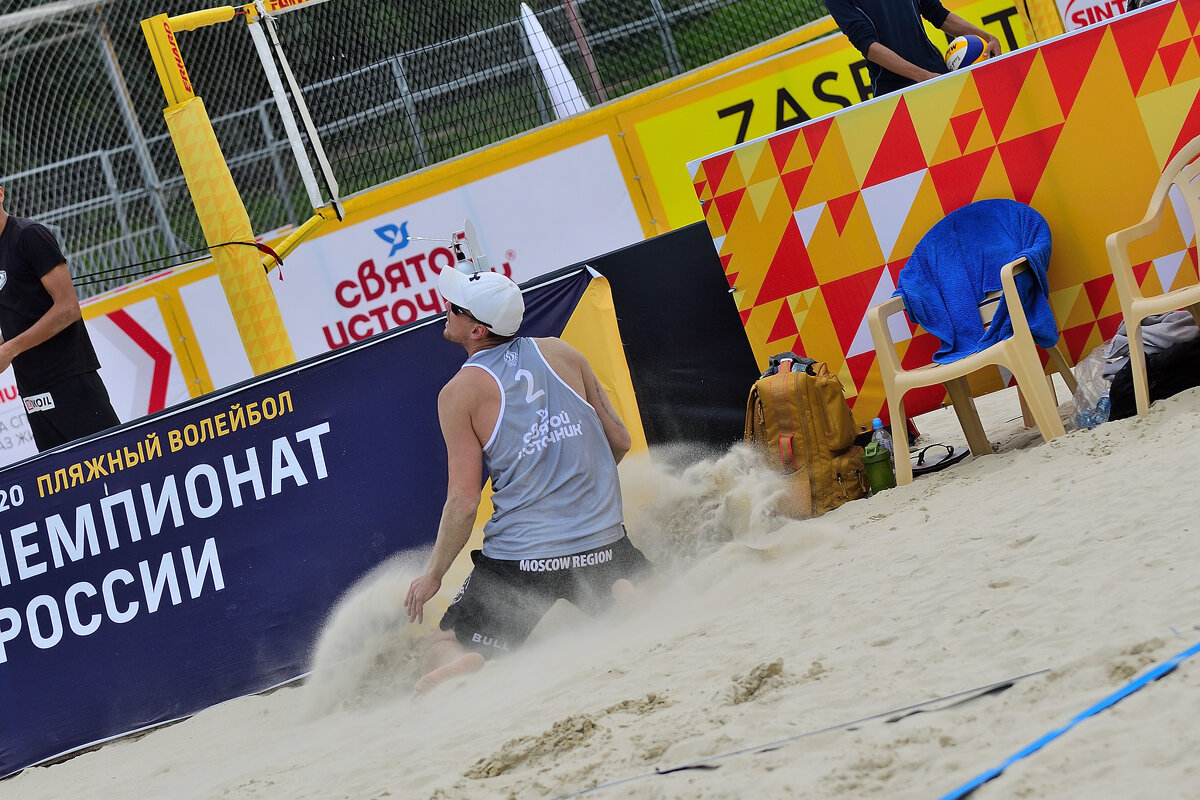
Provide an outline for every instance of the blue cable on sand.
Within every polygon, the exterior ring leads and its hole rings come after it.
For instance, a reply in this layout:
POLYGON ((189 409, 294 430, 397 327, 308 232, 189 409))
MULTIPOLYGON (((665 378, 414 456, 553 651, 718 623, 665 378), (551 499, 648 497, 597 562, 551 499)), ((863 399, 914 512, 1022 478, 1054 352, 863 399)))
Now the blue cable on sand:
POLYGON ((1162 677, 1174 670, 1181 662, 1200 651, 1200 642, 1194 645, 1155 668, 1074 717, 1065 725, 1047 734, 1009 757, 999 765, 977 776, 960 787, 942 796, 941 800, 957 800, 966 796, 985 783, 998 776, 1013 763, 1034 753, 1075 726, 1081 721, 1106 709, 1149 683, 1162 677))

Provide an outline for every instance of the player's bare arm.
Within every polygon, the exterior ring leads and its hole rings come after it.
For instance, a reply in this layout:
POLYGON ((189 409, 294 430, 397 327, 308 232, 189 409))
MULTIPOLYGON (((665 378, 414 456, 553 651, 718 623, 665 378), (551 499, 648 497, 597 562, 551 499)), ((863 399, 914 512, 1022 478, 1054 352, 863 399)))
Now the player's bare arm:
POLYGON ((993 57, 1000 54, 1000 43, 997 37, 973 25, 957 14, 950 12, 941 27, 942 31, 952 38, 959 36, 971 34, 978 36, 986 43, 986 52, 988 57, 993 57))
POLYGON ((40 319, 22 333, 0 344, 0 371, 5 370, 16 356, 46 341, 82 317, 76 292, 66 264, 62 263, 42 277, 41 281, 53 300, 53 305, 40 319))
POLYGON ((598 378, 585 362, 588 391, 586 399, 596 410, 615 459, 619 463, 632 445, 630 434, 616 411, 598 378))
POLYGON ((439 591, 443 577, 470 538, 481 497, 480 481, 483 467, 482 447, 472 420, 473 411, 479 400, 479 395, 471 391, 476 372, 486 377, 480 370, 469 369, 462 371, 443 388, 438 399, 439 419, 446 445, 448 461, 447 495, 434 547, 425 572, 411 583, 405 604, 410 622, 423 622, 423 605, 439 591))

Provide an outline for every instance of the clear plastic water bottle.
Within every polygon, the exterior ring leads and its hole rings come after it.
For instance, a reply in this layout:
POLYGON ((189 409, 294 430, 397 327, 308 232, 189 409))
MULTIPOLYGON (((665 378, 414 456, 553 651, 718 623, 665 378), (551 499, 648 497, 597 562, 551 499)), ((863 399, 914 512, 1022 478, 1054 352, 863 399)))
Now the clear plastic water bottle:
POLYGON ((1106 389, 1099 399, 1093 416, 1094 422, 1093 427, 1108 421, 1111 413, 1111 403, 1108 389, 1106 389))
POLYGON ((879 444, 880 447, 886 449, 889 455, 888 460, 889 466, 894 476, 895 465, 894 446, 890 432, 884 428, 880 418, 874 418, 872 421, 873 433, 872 431, 871 441, 879 444))
POLYGON ((1111 402, 1108 389, 1105 389, 1095 406, 1085 410, 1076 415, 1076 423, 1079 428, 1090 430, 1109 420, 1111 412, 1111 402))
POLYGON ((873 431, 871 440, 877 442, 891 454, 894 462, 894 447, 892 438, 890 432, 884 428, 880 418, 874 418, 872 422, 873 431))

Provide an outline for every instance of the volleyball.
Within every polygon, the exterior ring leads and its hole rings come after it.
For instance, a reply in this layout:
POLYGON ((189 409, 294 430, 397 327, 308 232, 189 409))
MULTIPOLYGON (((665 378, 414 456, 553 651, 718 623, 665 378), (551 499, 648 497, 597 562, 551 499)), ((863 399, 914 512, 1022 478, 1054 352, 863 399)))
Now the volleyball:
POLYGON ((949 44, 945 58, 946 63, 951 71, 976 63, 985 59, 986 43, 977 35, 965 35, 954 38, 949 44))

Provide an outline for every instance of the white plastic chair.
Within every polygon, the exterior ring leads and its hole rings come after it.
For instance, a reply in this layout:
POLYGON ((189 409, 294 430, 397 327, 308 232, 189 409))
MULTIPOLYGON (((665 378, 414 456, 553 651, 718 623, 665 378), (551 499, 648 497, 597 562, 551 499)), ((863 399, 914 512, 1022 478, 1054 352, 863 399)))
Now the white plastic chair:
MULTIPOLYGON (((982 426, 965 376, 988 365, 1001 365, 1012 373, 1043 439, 1047 441, 1065 433, 1050 384, 1045 374, 1013 277, 1029 267, 1023 257, 1003 266, 1000 274, 1002 290, 988 295, 980 306, 981 319, 986 327, 991 321, 995 304, 1002 301, 1007 304, 1014 334, 983 350, 952 362, 905 369, 901 365, 887 319, 905 309, 903 297, 895 296, 868 311, 868 321, 887 398, 896 457, 895 466, 897 485, 909 484, 913 479, 909 450, 907 418, 904 406, 904 396, 913 389, 938 384, 945 386, 974 457, 992 453, 990 442, 982 426)), ((1074 392, 1075 381, 1060 340, 1048 351, 1052 362, 1074 392)))
POLYGON ((1110 234, 1105 241, 1128 337, 1133 384, 1137 413, 1142 417, 1148 413, 1150 403, 1145 355, 1140 324, 1146 317, 1186 308, 1200 327, 1200 283, 1149 296, 1144 293, 1133 271, 1129 251, 1131 243, 1155 233, 1161 225, 1171 186, 1176 187, 1184 200, 1195 230, 1200 230, 1200 149, 1200 135, 1190 141, 1169 161, 1152 193, 1147 212, 1141 221, 1130 227, 1110 234))

